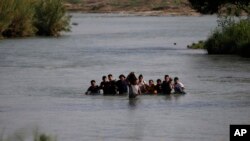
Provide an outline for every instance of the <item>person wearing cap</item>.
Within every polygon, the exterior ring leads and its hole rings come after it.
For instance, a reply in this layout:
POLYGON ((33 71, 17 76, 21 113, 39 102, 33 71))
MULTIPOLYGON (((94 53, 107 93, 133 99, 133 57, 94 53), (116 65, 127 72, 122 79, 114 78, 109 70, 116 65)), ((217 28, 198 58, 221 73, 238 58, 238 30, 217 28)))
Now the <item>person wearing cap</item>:
POLYGON ((86 95, 93 94, 100 94, 100 90, 98 86, 98 84, 97 86, 95 80, 91 80, 90 84, 91 82, 91 86, 88 88, 86 94, 85 92, 86 95))
POLYGON ((122 73, 119 77, 120 81, 119 79, 116 83, 118 89, 118 93, 121 95, 127 94, 128 92, 128 85, 125 77, 122 73))

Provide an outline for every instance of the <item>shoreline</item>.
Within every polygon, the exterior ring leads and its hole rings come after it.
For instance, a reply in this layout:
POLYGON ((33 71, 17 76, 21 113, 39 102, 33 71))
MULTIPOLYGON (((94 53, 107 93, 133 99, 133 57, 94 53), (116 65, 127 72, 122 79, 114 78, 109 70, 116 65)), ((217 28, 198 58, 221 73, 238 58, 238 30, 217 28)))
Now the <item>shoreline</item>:
POLYGON ((123 14, 131 15, 144 16, 198 16, 203 15, 191 8, 190 4, 185 0, 182 1, 181 3, 177 4, 173 2, 163 3, 159 3, 154 5, 147 3, 141 3, 140 5, 134 4, 130 2, 125 2, 118 4, 108 2, 99 0, 93 1, 84 0, 86 1, 83 3, 74 4, 70 3, 64 3, 64 8, 65 6, 66 11, 71 12, 92 13, 97 13, 102 14, 106 13, 123 14))
POLYGON ((67 10, 68 13, 74 13, 91 14, 117 14, 121 15, 136 16, 202 16, 204 15, 196 12, 185 13, 183 12, 174 12, 158 11, 90 11, 74 10, 67 10))

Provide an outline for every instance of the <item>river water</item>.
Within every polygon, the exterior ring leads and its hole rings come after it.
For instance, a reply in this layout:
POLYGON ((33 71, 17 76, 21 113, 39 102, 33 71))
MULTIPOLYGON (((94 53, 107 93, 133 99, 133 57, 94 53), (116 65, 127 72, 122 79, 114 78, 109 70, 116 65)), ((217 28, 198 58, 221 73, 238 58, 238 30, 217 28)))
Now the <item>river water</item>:
POLYGON ((205 39, 216 25, 216 16, 190 17, 140 17, 109 14, 73 14, 72 22, 77 22, 78 26, 72 26, 72 32, 64 33, 62 37, 56 38, 39 37, 20 39, 9 39, 0 41, 0 130, 4 131, 5 135, 12 134, 15 130, 37 127, 46 133, 57 135, 58 141, 102 140, 113 141, 124 141, 128 140, 145 141, 155 140, 160 141, 209 141, 213 140, 222 141, 229 141, 229 124, 250 124, 250 60, 235 56, 224 56, 208 55, 202 50, 190 50, 185 47, 195 41, 205 39), (91 96, 84 95, 90 80, 95 79, 99 84, 102 76, 112 73, 116 79, 122 73, 127 75, 131 71, 144 75, 145 80, 162 78, 167 74, 173 77, 178 76, 189 94, 184 95, 158 96, 141 96, 136 100, 129 101, 127 97, 91 96))

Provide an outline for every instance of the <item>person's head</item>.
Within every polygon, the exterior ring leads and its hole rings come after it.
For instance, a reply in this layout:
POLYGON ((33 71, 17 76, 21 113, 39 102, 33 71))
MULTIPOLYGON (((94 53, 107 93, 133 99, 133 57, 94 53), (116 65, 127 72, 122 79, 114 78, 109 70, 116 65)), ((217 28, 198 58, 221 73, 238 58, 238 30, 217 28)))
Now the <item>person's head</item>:
POLYGON ((161 84, 161 79, 157 79, 157 84, 161 84))
POLYGON ((127 77, 127 79, 129 82, 130 83, 133 85, 134 85, 138 84, 138 80, 134 73, 135 72, 131 72, 127 77))
POLYGON ((174 83, 178 83, 179 79, 180 78, 176 77, 174 79, 174 83))
POLYGON ((108 77, 108 78, 110 82, 113 78, 112 74, 109 74, 108 77))
POLYGON ((172 83, 172 78, 170 76, 169 81, 169 83, 172 83))
POLYGON ((107 81, 107 77, 105 76, 103 76, 102 79, 104 82, 107 81))
POLYGON ((154 83, 154 81, 153 80, 149 80, 149 85, 153 85, 154 83))
POLYGON ((91 82, 90 80, 91 86, 95 86, 96 83, 95 80, 91 80, 91 82))
POLYGON ((169 81, 169 77, 170 79, 169 75, 165 75, 164 79, 165 77, 165 81, 169 81))
POLYGON ((122 73, 119 77, 120 80, 123 81, 125 80, 125 77, 122 73))
POLYGON ((139 76, 139 81, 142 81, 143 79, 143 75, 141 73, 139 76))

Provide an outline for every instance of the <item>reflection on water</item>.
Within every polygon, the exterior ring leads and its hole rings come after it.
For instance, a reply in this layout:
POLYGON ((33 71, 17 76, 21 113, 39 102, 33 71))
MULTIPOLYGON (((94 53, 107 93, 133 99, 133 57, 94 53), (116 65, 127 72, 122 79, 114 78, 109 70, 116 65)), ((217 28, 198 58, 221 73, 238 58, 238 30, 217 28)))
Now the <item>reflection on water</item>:
POLYGON ((45 38, 7 39, 0 42, 0 128, 6 127, 6 133, 10 133, 20 128, 36 124, 49 133, 58 135, 58 140, 63 141, 96 140, 149 140, 162 140, 175 141, 186 140, 195 141, 228 140, 228 129, 230 124, 250 124, 250 91, 249 87, 250 81, 250 59, 233 56, 226 56, 208 55, 202 50, 186 50, 186 45, 198 40, 205 39, 209 33, 216 25, 216 17, 211 16, 191 17, 140 17, 113 15, 85 14, 73 14, 72 22, 76 22, 79 26, 74 26, 71 33, 67 33, 62 38, 45 38), (173 77, 178 76, 185 86, 188 94, 184 95, 152 96, 140 96, 136 99, 130 100, 125 96, 88 96, 84 95, 90 80, 95 79, 99 85, 102 76, 111 73, 116 78, 121 74, 127 74, 132 71, 138 74, 143 74, 146 81, 150 79, 163 79, 164 75, 168 74, 173 77))
POLYGON ((139 100, 140 99, 136 98, 134 99, 130 99, 128 100, 129 108, 133 110, 134 109, 135 109, 139 100))

